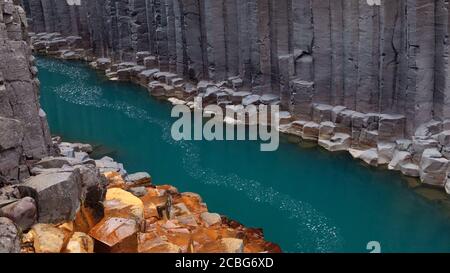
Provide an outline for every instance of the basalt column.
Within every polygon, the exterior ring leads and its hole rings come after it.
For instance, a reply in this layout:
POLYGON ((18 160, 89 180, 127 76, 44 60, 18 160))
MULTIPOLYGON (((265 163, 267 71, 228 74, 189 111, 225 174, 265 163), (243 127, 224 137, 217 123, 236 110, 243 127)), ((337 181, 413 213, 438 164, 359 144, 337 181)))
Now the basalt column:
POLYGON ((12 1, 0 0, 0 119, 0 175, 8 182, 14 183, 29 176, 29 170, 27 166, 27 160, 35 160, 46 156, 51 152, 52 146, 45 113, 40 108, 38 93, 39 83, 36 77, 37 72, 28 42, 27 33, 27 24, 24 10, 21 6, 15 5, 12 1))

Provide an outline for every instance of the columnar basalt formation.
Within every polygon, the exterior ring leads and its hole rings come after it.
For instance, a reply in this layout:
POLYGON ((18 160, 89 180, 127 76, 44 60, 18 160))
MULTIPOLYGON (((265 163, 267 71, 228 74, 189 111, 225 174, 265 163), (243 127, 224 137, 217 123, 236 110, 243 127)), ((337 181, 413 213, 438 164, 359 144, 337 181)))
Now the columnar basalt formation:
POLYGON ((13 184, 29 176, 28 162, 42 158, 50 153, 52 144, 44 111, 40 109, 38 92, 40 83, 36 77, 37 71, 28 41, 27 23, 24 9, 18 5, 20 1, 2 0, 0 4, 0 129, 0 175, 2 179, 0 187, 4 184, 13 184))
MULTIPOLYGON (((277 245, 265 241, 261 230, 248 228, 219 214, 208 212, 207 207, 199 195, 192 193, 179 193, 177 189, 168 185, 154 186, 148 173, 127 174, 122 164, 106 157, 94 161, 89 155, 94 149, 87 144, 61 142, 60 137, 51 138, 45 114, 39 104, 39 83, 30 45, 26 15, 21 0, 0 0, 0 253, 55 253, 130 252, 150 253, 159 252, 228 252, 232 253, 253 252, 281 252, 277 245)), ((80 9, 69 6, 63 1, 45 1, 41 3, 25 1, 25 10, 40 10, 40 18, 51 18, 51 21, 38 22, 33 26, 49 32, 34 39, 35 50, 44 47, 49 54, 57 53, 68 59, 75 59, 90 54, 89 48, 102 54, 115 54, 116 58, 134 60, 135 51, 144 49, 147 43, 142 41, 142 36, 148 36, 147 26, 140 23, 146 19, 148 6, 142 1, 118 2, 108 6, 111 12, 118 10, 126 13, 119 16, 116 29, 104 29, 119 35, 103 41, 104 36, 92 30, 93 25, 100 23, 107 25, 111 23, 88 16, 85 9, 100 9, 106 1, 93 1, 80 9), (69 29, 78 35, 63 37, 53 31, 65 31, 69 29), (134 12, 131 22, 126 11, 129 4, 134 12), (60 51, 64 47, 74 47, 75 51, 60 51), (106 47, 109 43, 115 45, 114 49, 106 47), (48 41, 39 44, 40 39, 48 41)), ((129 65, 116 71, 118 75, 137 76, 138 68, 129 65)), ((167 59, 167 69, 177 69, 174 55, 167 59)), ((108 60, 98 59, 98 66, 109 66, 108 60)), ((140 53, 142 63, 150 54, 140 53)), ((152 59, 147 59, 145 63, 152 63, 152 59)), ((176 48, 175 43, 170 49, 176 48)))
POLYGON ((106 0, 82 1, 80 6, 68 6, 66 1, 48 0, 29 0, 24 2, 30 13, 33 32, 58 32, 65 36, 80 36, 97 57, 109 57, 117 61, 132 61, 137 52, 146 51, 157 58, 158 65, 161 70, 174 72, 190 80, 208 80, 221 81, 236 77, 242 80, 244 89, 258 94, 271 93, 281 97, 282 106, 305 118, 312 118, 312 104, 317 103, 335 106, 341 105, 350 110, 366 113, 396 114, 405 116, 405 134, 410 137, 420 125, 431 120, 444 120, 450 117, 450 105, 448 99, 450 75, 447 71, 448 61, 448 2, 443 0, 409 0, 389 1, 357 0, 340 1, 308 0, 303 1, 282 0, 278 1, 262 0, 239 1, 235 0, 204 1, 194 0, 106 0))
POLYGON ((30 17, 34 51, 68 59, 84 59, 92 62, 92 66, 103 71, 113 80, 130 80, 147 87, 151 95, 168 97, 173 104, 185 103, 192 106, 193 96, 202 96, 204 103, 216 103, 225 108, 238 104, 279 104, 283 108, 280 131, 295 137, 316 141, 325 148, 332 151, 349 150, 352 155, 371 165, 386 165, 407 175, 421 178, 424 183, 450 189, 447 169, 450 156, 450 143, 446 143, 450 128, 450 78, 448 58, 449 9, 447 0, 347 0, 343 1, 313 0, 250 0, 246 1, 232 0, 205 1, 195 0, 111 0, 81 1, 81 5, 64 7, 64 2, 55 9, 52 4, 55 0, 24 0, 30 17), (430 173, 437 161, 442 163, 438 170, 430 173), (71 21, 69 26, 61 21, 71 21))

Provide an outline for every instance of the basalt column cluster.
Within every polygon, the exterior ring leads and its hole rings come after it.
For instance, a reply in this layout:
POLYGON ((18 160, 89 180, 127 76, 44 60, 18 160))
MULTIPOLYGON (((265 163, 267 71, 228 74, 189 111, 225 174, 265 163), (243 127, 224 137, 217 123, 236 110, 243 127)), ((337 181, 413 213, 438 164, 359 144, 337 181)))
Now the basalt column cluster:
POLYGON ((81 1, 81 5, 68 5, 66 1, 54 0, 27 0, 23 2, 30 15, 33 32, 59 32, 65 36, 74 35, 82 37, 98 57, 110 57, 118 61, 133 61, 136 52, 148 51, 156 57, 160 69, 176 73, 192 80, 208 80, 220 81, 232 78, 247 90, 256 93, 272 93, 280 96, 282 105, 297 116, 306 119, 311 118, 314 104, 338 105, 363 113, 399 114, 406 116, 405 133, 410 137, 419 125, 434 119, 443 120, 450 117, 450 78, 448 58, 448 2, 444 0, 276 0, 217 0, 213 1, 197 0, 101 0, 81 1))
POLYGON ((28 41, 27 23, 24 9, 18 4, 22 1, 0 0, 0 181, 0 188, 6 184, 14 184, 30 175, 28 166, 31 161, 40 159, 48 155, 52 147, 52 144, 45 114, 40 108, 38 97, 39 82, 36 77, 37 69, 34 65, 34 61, 28 41))

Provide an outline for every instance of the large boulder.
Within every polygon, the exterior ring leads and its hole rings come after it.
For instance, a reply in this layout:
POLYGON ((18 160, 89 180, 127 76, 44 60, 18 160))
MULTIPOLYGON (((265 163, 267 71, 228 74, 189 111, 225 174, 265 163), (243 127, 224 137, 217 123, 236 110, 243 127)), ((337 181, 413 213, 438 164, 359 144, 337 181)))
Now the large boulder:
POLYGON ((90 165, 84 166, 78 166, 75 168, 79 170, 81 177, 81 199, 84 207, 90 208, 91 211, 95 219, 98 221, 104 216, 104 210, 103 201, 105 200, 108 182, 105 176, 101 174, 99 170, 94 167, 90 165))
POLYGON ((81 191, 81 176, 79 170, 73 170, 73 171, 49 173, 43 174, 29 178, 22 184, 18 186, 19 190, 23 196, 28 196, 32 197, 36 200, 38 207, 38 221, 41 223, 52 223, 56 224, 74 220, 76 213, 80 207, 81 191))
POLYGON ((60 253, 62 250, 64 245, 65 237, 63 230, 48 224, 38 224, 33 226, 32 230, 29 233, 29 237, 32 237, 34 249, 36 253, 60 253))
POLYGON ((405 116, 399 115, 382 114, 380 116, 378 132, 380 141, 386 141, 388 142, 403 138, 405 132, 405 128, 406 120, 405 116))
POLYGON ((412 161, 412 155, 408 152, 404 151, 400 151, 396 150, 393 155, 393 157, 388 166, 388 169, 391 170, 401 170, 401 166, 405 164, 413 162, 412 161))
POLYGON ((443 157, 441 153, 437 149, 433 148, 434 149, 426 149, 423 153, 422 158, 420 164, 420 178, 423 183, 431 185, 444 187, 447 180, 447 172, 449 164, 449 160, 443 157))
POLYGON ((389 164, 389 163, 392 159, 394 155, 396 145, 397 144, 393 143, 382 142, 377 144, 379 157, 378 162, 378 164, 382 165, 389 164))
POLYGON ((100 170, 101 173, 112 172, 118 172, 122 175, 125 176, 127 173, 123 166, 123 164, 115 162, 112 158, 108 157, 104 157, 98 160, 95 160, 96 167, 100 170))
POLYGON ((351 136, 347 134, 341 133, 336 133, 336 134, 332 136, 329 140, 325 139, 319 139, 319 145, 326 149, 326 150, 334 152, 341 151, 345 151, 349 149, 352 143, 351 136))
POLYGON ((329 140, 333 135, 336 127, 334 123, 329 121, 324 122, 320 123, 319 134, 319 138, 322 139, 329 140))
POLYGON ((372 149, 365 150, 360 156, 359 158, 365 162, 367 164, 373 166, 378 166, 378 152, 376 148, 372 148, 372 149))
POLYGON ((18 230, 14 224, 10 219, 4 217, 0 217, 0 253, 20 253, 20 239, 18 230))
POLYGON ((89 235, 95 239, 96 252, 123 253, 137 252, 137 235, 139 228, 135 220, 131 219, 116 217, 106 217, 94 227, 90 230, 89 235))
POLYGON ((321 122, 331 121, 333 106, 324 104, 314 104, 312 109, 313 111, 313 121, 317 123, 323 123, 321 122))
POLYGON ((413 157, 416 162, 420 162, 422 155, 422 154, 426 149, 437 148, 438 148, 438 141, 434 139, 421 137, 413 137, 412 147, 411 148, 411 152, 413 155, 413 157))
POLYGON ((414 177, 420 177, 420 169, 418 165, 410 162, 410 163, 401 164, 400 166, 400 170, 404 175, 414 177))
POLYGON ((6 206, 0 209, 0 217, 6 217, 14 221, 19 228, 24 231, 29 229, 32 225, 36 223, 37 219, 37 212, 36 203, 34 199, 30 197, 26 197, 6 206))
POLYGON ((302 137, 306 140, 317 140, 319 136, 319 133, 320 125, 314 122, 307 122, 303 127, 302 137))

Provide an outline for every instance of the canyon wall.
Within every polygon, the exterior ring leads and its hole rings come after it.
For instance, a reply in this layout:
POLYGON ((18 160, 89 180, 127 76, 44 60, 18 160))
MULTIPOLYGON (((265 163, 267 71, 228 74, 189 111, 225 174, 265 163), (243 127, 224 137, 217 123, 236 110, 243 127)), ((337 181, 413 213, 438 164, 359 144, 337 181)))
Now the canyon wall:
POLYGON ((26 0, 25 7, 29 10, 33 32, 59 32, 64 35, 78 35, 93 50, 95 55, 126 61, 134 60, 136 52, 148 51, 157 58, 160 69, 176 73, 194 81, 205 79, 220 81, 239 76, 243 83, 243 88, 259 94, 273 93, 280 96, 282 106, 300 118, 311 119, 314 104, 342 105, 348 109, 364 113, 400 114, 406 117, 405 134, 411 136, 418 126, 433 119, 442 120, 450 118, 450 98, 449 45, 448 41, 449 19, 448 1, 442 0, 216 0, 81 0, 81 5, 68 5, 66 1, 56 0, 26 0))
POLYGON ((36 77, 37 69, 34 65, 34 58, 31 54, 31 50, 28 40, 27 23, 24 9, 20 5, 22 1, 0 0, 0 187, 5 184, 24 179, 29 176, 28 161, 39 159, 49 154, 52 144, 45 114, 40 108, 38 95, 39 87, 39 82, 36 77))

